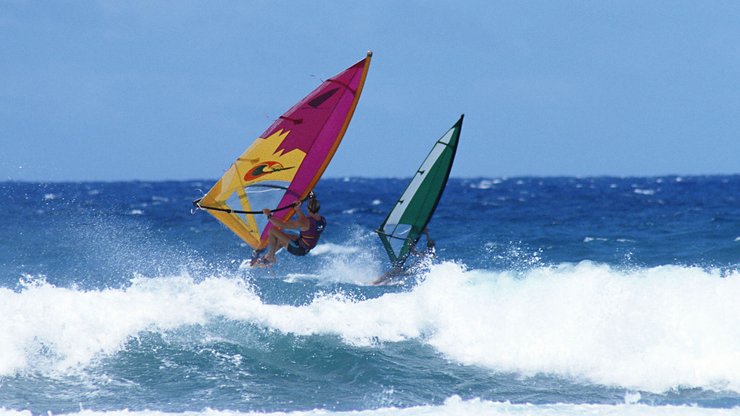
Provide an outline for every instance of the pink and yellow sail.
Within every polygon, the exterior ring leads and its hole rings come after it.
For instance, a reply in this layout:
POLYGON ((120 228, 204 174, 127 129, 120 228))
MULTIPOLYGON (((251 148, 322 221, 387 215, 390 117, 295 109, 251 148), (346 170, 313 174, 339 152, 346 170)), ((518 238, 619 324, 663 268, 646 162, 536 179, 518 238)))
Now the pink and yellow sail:
POLYGON ((293 214, 292 203, 298 199, 305 199, 319 180, 336 151, 348 127, 361 94, 370 64, 372 53, 368 52, 367 57, 324 82, 280 117, 244 151, 208 193, 193 203, 198 207, 207 210, 253 248, 257 250, 266 247, 268 230, 271 225, 262 214, 262 208, 269 208, 278 218, 287 219, 293 214))

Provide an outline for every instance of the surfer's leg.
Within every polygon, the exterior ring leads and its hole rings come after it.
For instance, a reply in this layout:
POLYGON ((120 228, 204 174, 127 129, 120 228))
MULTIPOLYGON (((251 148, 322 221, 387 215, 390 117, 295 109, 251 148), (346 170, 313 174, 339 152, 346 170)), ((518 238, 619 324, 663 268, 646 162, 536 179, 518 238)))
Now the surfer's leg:
POLYGON ((272 230, 272 228, 269 232, 268 237, 268 248, 269 248, 267 252, 261 259, 262 260, 268 260, 266 259, 272 258, 274 263, 274 256, 277 250, 277 241, 273 235, 272 230))
POLYGON ((273 263, 276 261, 275 257, 275 253, 281 248, 285 247, 295 236, 284 232, 280 230, 273 226, 269 231, 270 250, 263 258, 269 262, 273 263))
POLYGON ((267 261, 271 263, 275 263, 275 254, 279 248, 279 243, 275 235, 276 228, 271 228, 268 235, 269 245, 269 249, 267 253, 262 257, 262 260, 267 261))

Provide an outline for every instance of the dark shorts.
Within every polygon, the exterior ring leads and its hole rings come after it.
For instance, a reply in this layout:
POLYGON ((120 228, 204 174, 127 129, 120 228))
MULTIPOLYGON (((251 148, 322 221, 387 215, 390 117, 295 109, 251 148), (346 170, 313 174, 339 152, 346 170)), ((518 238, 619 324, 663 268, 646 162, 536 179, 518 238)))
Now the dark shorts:
POLYGON ((298 256, 303 256, 307 254, 308 250, 298 244, 297 240, 293 240, 288 244, 287 249, 287 251, 292 254, 298 256))

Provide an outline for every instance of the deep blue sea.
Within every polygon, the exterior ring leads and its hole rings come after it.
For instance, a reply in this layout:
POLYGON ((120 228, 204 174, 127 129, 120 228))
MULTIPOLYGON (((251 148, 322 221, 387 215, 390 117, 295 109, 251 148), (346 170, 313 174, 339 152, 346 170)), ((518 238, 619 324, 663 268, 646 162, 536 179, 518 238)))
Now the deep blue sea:
POLYGON ((207 212, 192 212, 191 201, 206 192, 215 180, 156 182, 0 183, 3 206, 0 218, 0 413, 106 414, 427 415, 669 415, 740 414, 740 176, 452 178, 428 228, 437 245, 437 258, 420 264, 400 284, 377 287, 368 284, 388 268, 386 254, 374 233, 409 179, 324 178, 315 189, 329 223, 318 247, 303 259, 281 252, 274 268, 254 270, 244 266, 252 251, 207 212))

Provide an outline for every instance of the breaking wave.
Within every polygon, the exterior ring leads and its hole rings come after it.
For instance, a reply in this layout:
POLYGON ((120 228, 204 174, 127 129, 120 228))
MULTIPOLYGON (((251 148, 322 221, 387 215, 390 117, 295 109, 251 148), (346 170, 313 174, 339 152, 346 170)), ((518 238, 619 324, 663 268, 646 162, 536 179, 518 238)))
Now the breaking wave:
POLYGON ((537 268, 524 272, 501 272, 469 269, 451 262, 433 265, 415 286, 369 299, 348 295, 341 291, 321 292, 300 306, 264 302, 248 280, 232 277, 193 278, 187 274, 157 278, 136 277, 126 287, 95 290, 57 287, 38 279, 25 281, 17 290, 0 288, 0 376, 31 370, 50 372, 88 366, 98 357, 112 355, 125 348, 127 341, 145 331, 164 332, 187 326, 208 324, 227 319, 297 336, 332 335, 349 345, 365 348, 381 348, 388 343, 412 341, 430 346, 448 359, 461 364, 526 376, 545 374, 592 383, 660 393, 678 387, 740 392, 740 285, 740 272, 671 266, 624 270, 589 262, 537 268))

